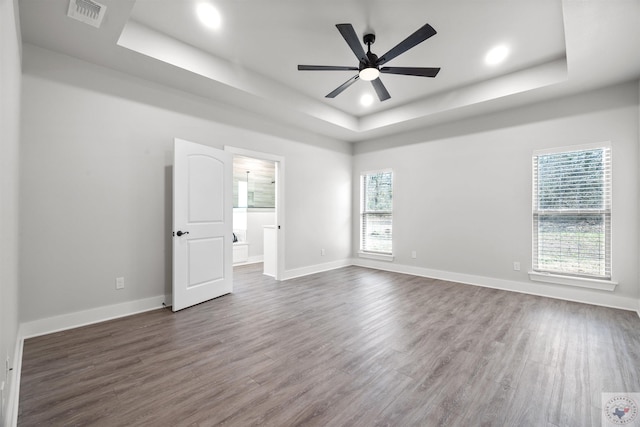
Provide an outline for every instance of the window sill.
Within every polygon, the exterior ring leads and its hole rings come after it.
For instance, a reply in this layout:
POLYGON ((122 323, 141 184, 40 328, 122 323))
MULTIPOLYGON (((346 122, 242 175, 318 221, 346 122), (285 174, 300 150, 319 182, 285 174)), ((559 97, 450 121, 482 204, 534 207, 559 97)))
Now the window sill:
POLYGON ((392 255, 367 252, 359 251, 358 254, 359 257, 364 258, 382 261, 386 261, 391 262, 394 260, 394 256, 392 255))
POLYGON ((564 285, 580 287, 600 290, 609 291, 613 291, 619 282, 617 282, 610 280, 595 279, 565 276, 554 274, 529 271, 529 278, 534 281, 564 285))

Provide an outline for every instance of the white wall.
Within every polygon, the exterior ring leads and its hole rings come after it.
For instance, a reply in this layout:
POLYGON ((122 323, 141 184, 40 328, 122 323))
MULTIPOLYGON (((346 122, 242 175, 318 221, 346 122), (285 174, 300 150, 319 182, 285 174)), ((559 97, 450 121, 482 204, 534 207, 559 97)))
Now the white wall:
POLYGON ((223 149, 226 145, 283 156, 286 162, 285 191, 285 228, 286 270, 350 258, 351 146, 346 143, 278 127, 250 114, 147 82, 26 44, 24 52, 22 139, 23 158, 21 215, 22 226, 20 309, 22 322, 163 295, 170 292, 171 266, 171 173, 173 138, 177 137, 223 149), (117 292, 113 282, 117 276, 125 276, 125 289, 117 292), (219 123, 228 120, 251 129, 264 128, 266 132, 257 132, 219 123), (309 247, 323 244, 327 249, 327 256, 321 257, 319 251, 309 247), (325 240, 328 228, 334 231, 335 239, 325 240), (339 193, 328 189, 341 188, 339 193))
MULTIPOLYGON (((440 272, 489 281, 507 281, 514 289, 598 303, 598 292, 531 283, 525 273, 530 264, 530 157, 533 149, 611 139, 614 149, 614 274, 621 284, 613 295, 614 303, 638 298, 638 162, 638 84, 634 83, 556 101, 454 123, 358 145, 353 159, 349 144, 279 126, 254 115, 29 45, 25 49, 23 87, 21 199, 20 320, 24 322, 163 295, 170 292, 172 142, 175 136, 221 148, 227 145, 284 156, 286 160, 285 246, 287 276, 314 270, 315 266, 338 264, 349 258, 357 247, 357 185, 357 172, 391 166, 396 172, 395 267, 416 272, 440 272), (115 292, 114 278, 124 275, 127 288, 115 292), (510 269, 514 259, 524 266, 520 273, 510 269), (409 257, 411 250, 419 252, 416 261, 409 257)), ((8 294, 17 290, 3 284, 2 297, 8 294)), ((13 176, 18 170, 3 168, 3 174, 13 176)), ((16 241, 7 240, 4 247, 14 248, 16 241)), ((10 318, 17 312, 3 310, 10 318)))
MULTIPOLYGON (((396 257, 392 264, 376 263, 384 268, 431 274, 528 292, 637 309, 638 287, 638 203, 639 199, 638 172, 639 161, 638 138, 638 82, 633 82, 590 93, 437 127, 428 130, 358 145, 354 161, 353 192, 358 195, 357 183, 360 171, 388 168, 394 169, 394 253, 396 257), (613 165, 613 274, 619 285, 614 293, 531 282, 526 272, 531 268, 531 158, 533 150, 611 140, 613 165), (513 271, 513 260, 521 263, 522 271, 513 271), (417 251, 417 260, 410 257, 412 250, 417 251), (412 145, 395 146, 414 140, 412 145)), ((358 248, 358 200, 353 205, 353 247, 358 248)))
POLYGON ((19 225, 18 212, 19 158, 20 90, 21 84, 20 43, 19 31, 17 27, 17 0, 0 0, 0 359, 2 368, 0 370, 0 382, 5 384, 4 404, 0 409, 0 426, 4 420, 9 426, 9 394, 13 395, 16 387, 15 370, 7 376, 4 366, 7 357, 11 366, 16 367, 14 358, 18 328, 18 231, 19 225))

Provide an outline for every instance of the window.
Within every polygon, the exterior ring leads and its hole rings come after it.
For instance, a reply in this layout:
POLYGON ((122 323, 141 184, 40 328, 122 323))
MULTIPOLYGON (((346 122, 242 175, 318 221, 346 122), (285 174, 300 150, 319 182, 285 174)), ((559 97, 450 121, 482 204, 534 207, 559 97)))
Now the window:
POLYGON ((611 160, 609 144, 598 146, 585 146, 559 150, 535 152, 533 159, 533 271, 570 276, 611 280, 611 160))
POLYGON ((361 252, 388 255, 392 255, 392 216, 393 172, 389 170, 372 172, 361 175, 361 231, 360 248, 361 252))

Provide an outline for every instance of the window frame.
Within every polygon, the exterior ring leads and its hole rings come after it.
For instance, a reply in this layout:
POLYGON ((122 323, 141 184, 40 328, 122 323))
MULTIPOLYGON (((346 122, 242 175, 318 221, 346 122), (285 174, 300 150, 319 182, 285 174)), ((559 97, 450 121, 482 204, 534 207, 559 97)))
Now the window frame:
POLYGON ((612 176, 612 151, 610 141, 597 143, 569 146, 534 151, 532 157, 532 268, 529 274, 531 280, 612 291, 618 283, 613 280, 612 261, 612 232, 613 210, 612 205, 613 201, 612 192, 613 181, 612 176), (539 156, 594 150, 605 150, 605 159, 603 159, 605 170, 604 195, 605 199, 603 209, 541 209, 537 206, 538 196, 538 177, 537 160, 539 156), (605 240, 604 250, 605 262, 605 272, 604 276, 586 274, 579 272, 562 272, 541 268, 537 264, 539 254, 537 220, 542 215, 549 217, 565 217, 570 214, 582 215, 603 215, 603 219, 605 230, 604 236, 605 240))
POLYGON ((363 258, 367 258, 384 261, 393 261, 394 257, 393 252, 393 203, 395 174, 391 168, 366 171, 360 173, 360 199, 359 206, 360 212, 359 241, 359 248, 358 255, 363 258), (365 239, 365 218, 369 215, 390 215, 391 219, 391 237, 390 242, 391 248, 389 252, 368 250, 364 249, 365 239), (385 173, 391 173, 391 211, 379 211, 375 210, 371 211, 366 211, 366 177, 370 175, 382 174, 385 173))

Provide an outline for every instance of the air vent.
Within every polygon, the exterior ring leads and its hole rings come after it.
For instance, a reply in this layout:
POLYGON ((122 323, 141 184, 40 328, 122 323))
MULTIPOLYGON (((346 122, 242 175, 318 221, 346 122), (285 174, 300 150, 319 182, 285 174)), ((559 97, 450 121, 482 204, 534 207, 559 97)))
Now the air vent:
POLYGON ((106 6, 91 0, 70 0, 68 12, 68 16, 72 18, 98 28, 100 27, 106 11, 106 6))

